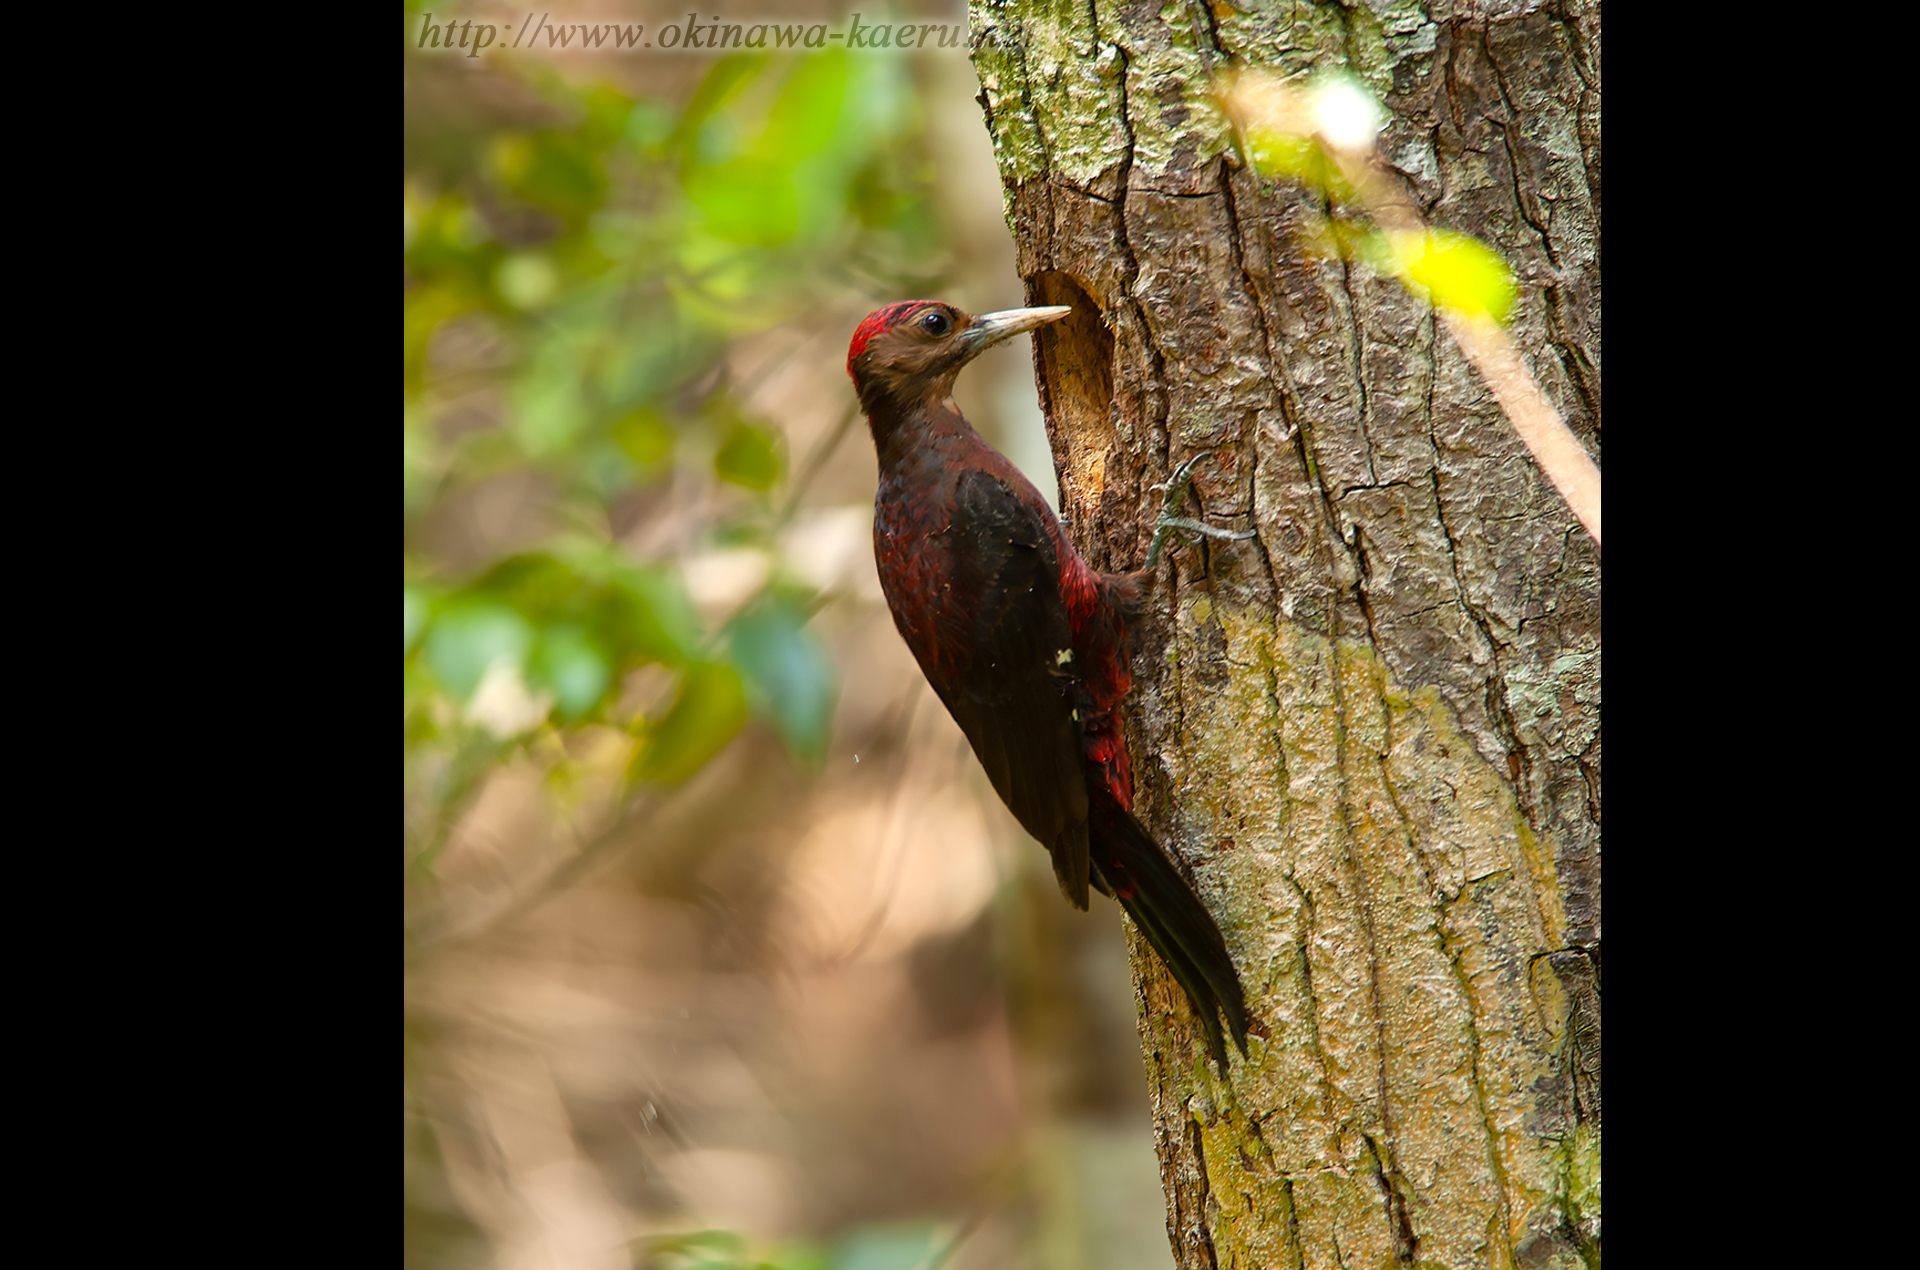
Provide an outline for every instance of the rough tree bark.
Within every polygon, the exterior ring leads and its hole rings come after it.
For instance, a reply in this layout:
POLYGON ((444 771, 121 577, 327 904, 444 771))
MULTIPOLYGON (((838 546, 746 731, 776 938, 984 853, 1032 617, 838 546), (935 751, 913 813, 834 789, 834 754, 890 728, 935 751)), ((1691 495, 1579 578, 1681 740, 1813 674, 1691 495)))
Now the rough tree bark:
POLYGON ((1511 329, 1532 370, 1587 449, 1599 459, 1600 7, 1596 4, 1299 3, 1126 5, 972 0, 973 54, 1031 304, 1073 304, 1073 316, 1038 333, 1034 355, 1067 517, 1088 560, 1110 570, 1137 566, 1164 472, 1197 449, 1219 452, 1195 486, 1200 509, 1217 523, 1258 528, 1257 541, 1190 548, 1163 567, 1130 717, 1143 816, 1187 868, 1227 934, 1256 1018, 1250 1056, 1219 1078, 1177 987, 1131 933, 1140 1022, 1175 1254, 1181 1267, 1598 1266, 1600 1249, 1600 552, 1540 473, 1434 314, 1396 283, 1303 245, 1329 209, 1314 195, 1243 168, 1207 83, 1234 61, 1281 72, 1342 65, 1373 87, 1392 113, 1380 149, 1429 223, 1477 234, 1513 262, 1524 287, 1511 329))

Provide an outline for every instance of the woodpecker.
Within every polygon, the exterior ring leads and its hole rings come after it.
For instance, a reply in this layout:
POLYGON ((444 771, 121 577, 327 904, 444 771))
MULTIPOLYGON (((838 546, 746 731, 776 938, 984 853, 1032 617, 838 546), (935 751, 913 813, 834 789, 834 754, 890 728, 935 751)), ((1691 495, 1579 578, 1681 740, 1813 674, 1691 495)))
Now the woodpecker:
POLYGON ((1086 911, 1090 887, 1117 899, 1181 985, 1224 1074, 1223 1014, 1239 1051, 1246 1054, 1246 1012, 1241 984, 1215 921, 1162 849, 1134 816, 1131 761, 1118 712, 1131 687, 1128 641, 1167 531, 1178 527, 1226 537, 1244 537, 1170 515, 1191 474, 1191 461, 1176 472, 1143 570, 1105 575, 1086 565, 1037 489, 969 425, 950 395, 958 372, 980 353, 1009 337, 1062 318, 1070 306, 1029 308, 972 316, 946 303, 920 300, 890 305, 868 315, 851 340, 847 366, 870 426, 880 467, 873 528, 877 571, 896 626, 934 690, 965 734, 997 793, 1023 827, 1049 851, 1058 884, 1070 903, 1086 911))

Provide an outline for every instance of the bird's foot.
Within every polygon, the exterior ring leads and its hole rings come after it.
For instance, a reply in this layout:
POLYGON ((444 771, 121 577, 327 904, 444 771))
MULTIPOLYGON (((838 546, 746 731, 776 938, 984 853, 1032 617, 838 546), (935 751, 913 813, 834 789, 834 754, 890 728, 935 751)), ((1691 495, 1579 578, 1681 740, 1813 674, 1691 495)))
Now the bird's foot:
POLYGON ((1147 555, 1144 571, 1150 573, 1155 569, 1168 537, 1178 530, 1226 540, 1247 540, 1256 537, 1257 530, 1235 531, 1220 528, 1173 514, 1192 483, 1194 468, 1210 454, 1204 453, 1189 458, 1174 469, 1166 483, 1151 487, 1166 491, 1147 555))

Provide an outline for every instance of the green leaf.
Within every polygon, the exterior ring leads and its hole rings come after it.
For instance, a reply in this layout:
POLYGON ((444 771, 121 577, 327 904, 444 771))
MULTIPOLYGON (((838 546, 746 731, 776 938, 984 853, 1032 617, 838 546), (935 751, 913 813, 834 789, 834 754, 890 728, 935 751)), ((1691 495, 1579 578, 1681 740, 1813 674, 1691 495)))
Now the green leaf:
POLYGON ((685 320, 664 284, 642 288, 632 302, 639 310, 609 316, 603 333, 617 341, 594 375, 602 399, 616 410, 632 408, 668 398, 675 387, 706 372, 723 353, 725 345, 710 333, 685 320))
POLYGON ((753 1270, 832 1270, 826 1254, 803 1241, 794 1240, 774 1250, 770 1257, 757 1263, 753 1270))
POLYGON ((425 657, 436 678, 450 694, 463 701, 471 695, 488 669, 497 661, 505 659, 515 666, 522 665, 534 638, 532 628, 522 616, 506 605, 492 600, 467 598, 449 605, 430 624, 425 644, 425 657))
POLYGON ((749 607, 729 625, 731 659, 743 674, 755 712, 767 720, 799 759, 816 762, 824 759, 837 697, 837 684, 833 659, 806 627, 806 613, 781 601, 764 601, 749 607))
POLYGON ((781 88, 757 149, 764 157, 791 165, 797 160, 816 153, 832 141, 849 82, 846 50, 835 48, 800 60, 781 88))
POLYGON ((774 248, 791 239, 799 228, 799 207, 789 164, 757 156, 741 156, 712 167, 695 168, 686 174, 685 187, 690 200, 706 214, 708 231, 727 241, 774 248))
POLYGON ((729 101, 767 65, 770 59, 766 53, 734 52, 715 62, 684 110, 673 140, 683 143, 693 135, 707 118, 729 101))
POLYGON ((492 155, 494 170, 512 194, 573 221, 582 220, 598 206, 606 193, 606 181, 589 139, 548 131, 529 136, 507 136, 496 141, 492 155))
POLYGON ((578 486, 587 491, 604 506, 610 507, 636 483, 641 471, 625 451, 612 442, 603 440, 584 447, 577 457, 578 486))
POLYGON ((909 1270, 924 1265, 935 1251, 942 1232, 940 1228, 930 1224, 904 1223, 863 1228, 843 1237, 834 1249, 832 1260, 833 1270, 909 1270))
POLYGON ((636 148, 655 155, 674 132, 676 117, 670 106, 650 100, 640 100, 632 106, 625 128, 625 139, 636 148))
POLYGON ((676 784, 693 775, 735 736, 747 718, 747 703, 740 675, 732 666, 710 663, 698 663, 688 666, 677 697, 665 716, 646 734, 634 757, 630 775, 636 780, 676 784))
POLYGON ((441 324, 473 307, 473 300, 463 289, 447 285, 422 284, 411 289, 403 298, 403 387, 408 391, 418 391, 424 378, 426 351, 430 339, 441 324))
MULTIPOLYGON (((580 639, 610 666, 655 661, 677 666, 696 658, 703 643, 702 625, 679 577, 664 570, 637 565, 597 543, 556 542, 551 552, 528 552, 502 561, 466 589, 463 602, 485 612, 488 605, 512 611, 520 622, 578 630, 578 635, 557 635, 572 661, 580 639)), ((563 707, 569 699, 557 680, 551 683, 563 707)))
POLYGON ((592 411, 584 398, 577 350, 566 346, 565 341, 553 340, 536 355, 531 366, 513 383, 508 396, 515 410, 510 429, 529 455, 542 459, 555 458, 565 455, 592 422, 592 411))
POLYGON ((703 639, 700 621, 680 577, 662 571, 622 565, 611 572, 612 590, 601 612, 602 633, 617 656, 681 665, 695 658, 703 639))
POLYGON ((723 479, 750 489, 762 491, 769 489, 779 477, 781 468, 780 458, 776 446, 780 435, 775 431, 740 422, 735 424, 715 456, 715 472, 723 479))
POLYGON ((648 467, 670 456, 678 436, 654 408, 642 407, 627 414, 612 425, 611 432, 616 443, 636 462, 648 467))
POLYGON ((571 612, 583 586, 581 575, 572 567, 550 554, 536 552, 509 557, 493 567, 469 588, 469 593, 480 593, 509 605, 534 622, 546 623, 571 612))
POLYGON ((661 1252, 684 1253, 708 1248, 725 1253, 740 1254, 747 1252, 747 1241, 739 1233, 718 1229, 681 1234, 669 1234, 651 1237, 647 1241, 650 1251, 661 1252))
POLYGON ((530 687, 550 690, 564 720, 572 722, 597 706, 606 694, 612 680, 610 661, 583 628, 563 624, 541 632, 530 660, 530 687))
POLYGON ((455 291, 472 303, 485 293, 492 270, 504 249, 492 240, 484 221, 465 199, 453 194, 443 194, 417 211, 412 238, 403 255, 404 270, 411 277, 455 291))
POLYGON ((411 653, 427 623, 429 615, 429 605, 424 591, 416 587, 404 587, 403 591, 404 599, 404 654, 411 653))

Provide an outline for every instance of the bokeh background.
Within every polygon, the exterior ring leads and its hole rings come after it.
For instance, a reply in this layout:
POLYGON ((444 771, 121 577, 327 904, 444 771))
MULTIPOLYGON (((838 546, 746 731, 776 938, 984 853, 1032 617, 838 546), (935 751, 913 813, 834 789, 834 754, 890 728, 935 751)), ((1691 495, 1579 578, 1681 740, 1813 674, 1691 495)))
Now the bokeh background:
MULTIPOLYGON (((880 303, 936 295, 977 313, 1024 302, 966 50, 695 54, 422 49, 423 22, 520 24, 526 11, 468 5, 404 13, 404 1240, 411 1267, 1138 1268, 1171 1266, 1120 916, 1108 900, 1075 914, 1058 895, 1044 854, 1008 816, 893 630, 872 569, 874 457, 843 366, 850 332, 880 303)), ((969 418, 1054 494, 1024 338, 969 368, 956 394, 969 418)), ((686 22, 666 6, 581 3, 546 13, 549 23, 686 22)), ((844 13, 806 0, 761 0, 737 12, 847 30, 844 13)), ((865 23, 965 24, 951 3, 859 8, 865 23)))

